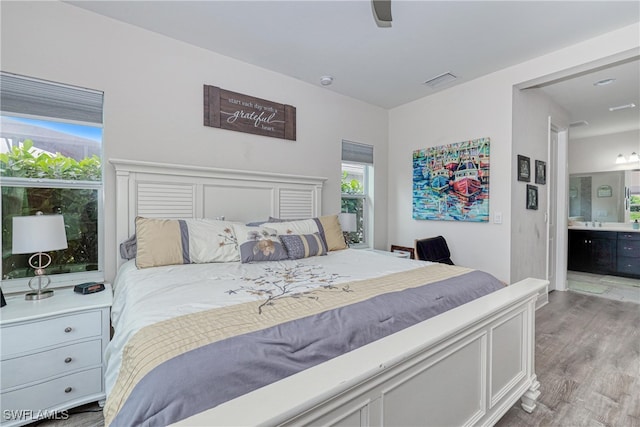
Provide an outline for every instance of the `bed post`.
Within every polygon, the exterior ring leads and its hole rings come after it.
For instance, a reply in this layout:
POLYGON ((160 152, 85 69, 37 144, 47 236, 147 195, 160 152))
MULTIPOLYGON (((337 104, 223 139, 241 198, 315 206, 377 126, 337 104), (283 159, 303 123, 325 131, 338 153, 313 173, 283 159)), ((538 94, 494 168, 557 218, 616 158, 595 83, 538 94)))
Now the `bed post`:
POLYGON ((528 413, 532 413, 537 405, 537 400, 541 393, 539 390, 540 384, 535 375, 531 386, 524 394, 521 399, 521 407, 528 413))
POLYGON ((130 172, 128 171, 119 169, 117 163, 113 163, 116 170, 116 255, 117 265, 120 266, 123 262, 119 252, 119 244, 131 236, 132 232, 129 228, 130 226, 129 215, 130 207, 130 189, 129 184, 130 172))
MULTIPOLYGON (((532 413, 537 405, 537 400, 541 393, 539 389, 540 387, 540 383, 537 379, 535 372, 535 318, 537 299, 529 305, 529 320, 532 326, 528 330, 528 338, 530 349, 528 353, 529 354, 528 369, 528 374, 531 378, 531 385, 521 397, 521 407, 528 413, 532 413)), ((548 285, 545 288, 548 294, 548 285)))

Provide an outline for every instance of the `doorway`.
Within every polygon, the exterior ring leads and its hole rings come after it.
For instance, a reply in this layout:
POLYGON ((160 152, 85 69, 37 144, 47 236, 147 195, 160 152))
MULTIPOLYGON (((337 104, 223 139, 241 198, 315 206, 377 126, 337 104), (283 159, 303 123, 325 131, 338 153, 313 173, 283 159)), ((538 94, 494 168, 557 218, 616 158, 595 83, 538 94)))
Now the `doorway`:
MULTIPOLYGON (((572 69, 546 76, 518 85, 519 89, 539 89, 554 102, 548 124, 548 196, 544 220, 546 224, 546 275, 550 282, 550 289, 565 290, 569 289, 568 252, 569 200, 570 192, 569 179, 570 173, 593 171, 621 170, 621 166, 614 164, 619 151, 628 157, 638 149, 639 124, 636 110, 621 110, 613 114, 609 107, 625 104, 616 97, 619 92, 628 97, 630 93, 640 93, 636 88, 640 79, 640 54, 629 51, 572 69), (575 151, 577 142, 594 141, 593 145, 585 146, 575 151), (637 118, 633 124, 625 124, 622 120, 629 116, 637 118), (620 120, 616 123, 602 121, 606 118, 620 120), (561 107, 560 114, 556 114, 555 106, 561 107), (563 111, 569 114, 563 118, 563 111), (610 137, 603 140, 602 136, 610 137)), ((597 208, 595 212, 603 223, 613 221, 605 219, 608 209, 597 208)), ((532 150, 527 146, 516 146, 517 150, 532 150)), ((630 224, 619 224, 630 228, 630 224)), ((634 283, 639 292, 640 286, 634 283)), ((640 168, 640 162, 635 168, 640 168)))

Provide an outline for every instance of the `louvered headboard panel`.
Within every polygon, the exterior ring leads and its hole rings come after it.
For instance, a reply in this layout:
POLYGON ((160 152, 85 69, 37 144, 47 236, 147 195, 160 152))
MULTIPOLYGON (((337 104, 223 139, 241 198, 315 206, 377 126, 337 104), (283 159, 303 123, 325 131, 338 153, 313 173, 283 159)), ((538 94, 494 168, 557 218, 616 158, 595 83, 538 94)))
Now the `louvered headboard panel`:
POLYGON ((293 189, 280 189, 279 202, 279 217, 285 219, 292 219, 309 218, 315 216, 311 210, 313 206, 313 194, 309 191, 293 189))
POLYGON ((195 185, 176 184, 166 183, 150 183, 138 182, 136 190, 137 212, 137 216, 171 218, 191 218, 195 216, 195 185))
POLYGON ((327 178, 212 168, 113 159, 109 161, 116 169, 116 229, 118 245, 135 233, 135 216, 163 218, 215 218, 223 216, 228 220, 246 222, 264 220, 270 216, 288 219, 313 217, 321 215, 322 185, 327 178))

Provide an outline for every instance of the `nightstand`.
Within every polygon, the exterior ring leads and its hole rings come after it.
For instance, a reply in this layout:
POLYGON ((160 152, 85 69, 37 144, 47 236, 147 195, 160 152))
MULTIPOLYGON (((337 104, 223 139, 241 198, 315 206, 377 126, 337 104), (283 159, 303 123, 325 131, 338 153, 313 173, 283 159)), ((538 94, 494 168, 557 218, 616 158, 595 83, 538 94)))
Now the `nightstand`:
POLYGON ((374 249, 366 249, 373 252, 388 256, 391 256, 399 258, 404 258, 409 259, 410 257, 410 253, 408 252, 394 252, 382 250, 374 249))
POLYGON ((104 376, 104 353, 110 337, 110 309, 112 302, 112 287, 105 284, 105 291, 86 295, 74 293, 72 289, 56 289, 53 298, 35 301, 26 301, 23 295, 6 298, 8 304, 0 309, 0 394, 1 426, 17 426, 32 422, 42 417, 53 416, 56 411, 63 411, 87 403, 105 399, 104 376))

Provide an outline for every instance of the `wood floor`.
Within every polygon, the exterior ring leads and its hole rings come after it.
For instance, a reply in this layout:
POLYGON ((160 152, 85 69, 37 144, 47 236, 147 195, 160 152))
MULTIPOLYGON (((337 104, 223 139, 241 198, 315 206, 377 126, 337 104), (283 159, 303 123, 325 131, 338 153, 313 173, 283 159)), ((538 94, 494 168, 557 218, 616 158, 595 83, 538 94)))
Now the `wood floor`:
POLYGON ((539 310, 536 315, 536 372, 541 385, 538 406, 532 414, 527 414, 517 404, 495 425, 499 427, 524 426, 585 426, 640 427, 640 305, 630 302, 616 301, 570 292, 551 292, 549 304, 539 310))
MULTIPOLYGON (((536 372, 541 385, 541 394, 534 412, 529 414, 522 410, 518 403, 495 425, 501 427, 548 426, 571 427, 585 426, 640 427, 640 304, 618 301, 570 292, 551 292, 548 304, 536 312, 536 372)), ((44 421, 37 424, 43 427, 102 427, 103 423, 101 412, 87 412, 73 415, 66 421, 44 421)), ((100 410, 95 404, 76 409, 85 411, 100 410)))

